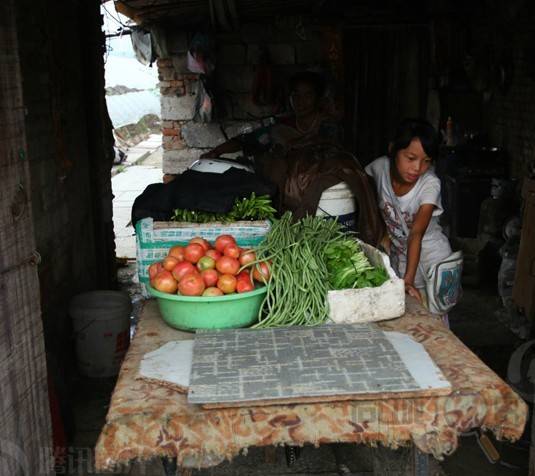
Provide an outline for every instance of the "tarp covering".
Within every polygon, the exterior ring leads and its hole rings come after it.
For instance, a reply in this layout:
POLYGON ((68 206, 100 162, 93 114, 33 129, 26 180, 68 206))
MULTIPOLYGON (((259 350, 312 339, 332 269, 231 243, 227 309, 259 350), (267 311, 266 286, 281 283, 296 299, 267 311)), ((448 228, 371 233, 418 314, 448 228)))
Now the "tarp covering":
POLYGON ((193 338, 190 334, 171 329, 160 317, 156 302, 147 300, 141 315, 138 330, 122 368, 105 424, 96 447, 96 470, 109 470, 118 464, 127 463, 134 458, 147 459, 159 456, 177 457, 179 466, 210 466, 235 456, 251 446, 319 444, 341 442, 353 442, 375 446, 379 444, 394 448, 412 442, 422 451, 440 458, 456 450, 459 433, 478 427, 492 430, 499 439, 517 440, 523 432, 527 414, 527 405, 498 376, 487 367, 445 327, 409 297, 406 314, 402 318, 381 323, 381 328, 406 333, 422 344, 453 386, 453 393, 446 397, 415 398, 306 404, 208 410, 187 403, 186 396, 167 388, 135 379, 143 355, 170 341, 193 338))

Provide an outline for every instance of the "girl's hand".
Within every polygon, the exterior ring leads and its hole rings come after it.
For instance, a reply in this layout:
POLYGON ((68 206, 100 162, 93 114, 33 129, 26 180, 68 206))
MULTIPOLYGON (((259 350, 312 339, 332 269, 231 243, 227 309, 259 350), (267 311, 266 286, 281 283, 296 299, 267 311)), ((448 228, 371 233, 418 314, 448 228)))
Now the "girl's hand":
POLYGON ((422 297, 420 293, 417 288, 416 289, 413 285, 406 282, 405 285, 405 293, 417 299, 420 304, 422 304, 422 297))

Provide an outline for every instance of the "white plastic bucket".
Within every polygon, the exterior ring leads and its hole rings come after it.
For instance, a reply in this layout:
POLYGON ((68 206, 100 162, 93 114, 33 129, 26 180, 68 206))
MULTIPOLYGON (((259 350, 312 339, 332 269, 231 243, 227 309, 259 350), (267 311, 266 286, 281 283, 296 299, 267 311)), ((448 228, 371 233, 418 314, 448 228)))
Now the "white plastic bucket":
POLYGON ((117 375, 129 344, 130 317, 132 309, 131 299, 127 293, 119 291, 93 291, 76 295, 71 301, 69 307, 69 313, 72 319, 76 342, 76 352, 79 369, 82 374, 89 377, 109 377, 117 375))
POLYGON ((348 229, 355 231, 356 227, 355 214, 356 210, 355 199, 348 185, 343 181, 323 191, 318 206, 316 216, 322 216, 335 218, 348 229))

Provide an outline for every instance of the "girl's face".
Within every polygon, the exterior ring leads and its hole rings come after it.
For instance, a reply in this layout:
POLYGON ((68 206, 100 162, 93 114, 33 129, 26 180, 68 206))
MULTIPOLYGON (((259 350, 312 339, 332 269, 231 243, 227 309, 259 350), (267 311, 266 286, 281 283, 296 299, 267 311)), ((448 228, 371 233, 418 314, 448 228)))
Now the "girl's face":
POLYGON ((316 111, 318 99, 313 86, 307 83, 298 83, 295 88, 291 93, 290 97, 292 106, 297 117, 305 116, 316 111))
POLYGON ((415 137, 406 148, 398 151, 395 157, 395 164, 398 176, 406 183, 415 183, 421 175, 423 175, 431 167, 432 160, 425 152, 419 139, 415 137))

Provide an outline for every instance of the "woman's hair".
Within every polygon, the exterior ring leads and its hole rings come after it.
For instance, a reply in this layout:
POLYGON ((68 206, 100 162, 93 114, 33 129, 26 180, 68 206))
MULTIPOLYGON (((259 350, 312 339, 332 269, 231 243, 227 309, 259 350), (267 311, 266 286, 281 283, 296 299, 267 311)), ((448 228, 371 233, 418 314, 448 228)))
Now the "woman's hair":
POLYGON ((428 121, 419 118, 413 119, 409 118, 401 121, 397 128, 395 136, 389 151, 389 156, 394 159, 398 151, 407 148, 413 139, 418 138, 420 141, 424 150, 428 157, 434 160, 438 153, 438 148, 439 142, 437 133, 433 127, 428 121))
POLYGON ((290 93, 296 90, 298 84, 304 83, 310 85, 314 90, 318 99, 322 98, 326 91, 326 83, 323 77, 319 73, 308 71, 303 72, 299 72, 295 74, 290 78, 289 83, 290 93))

